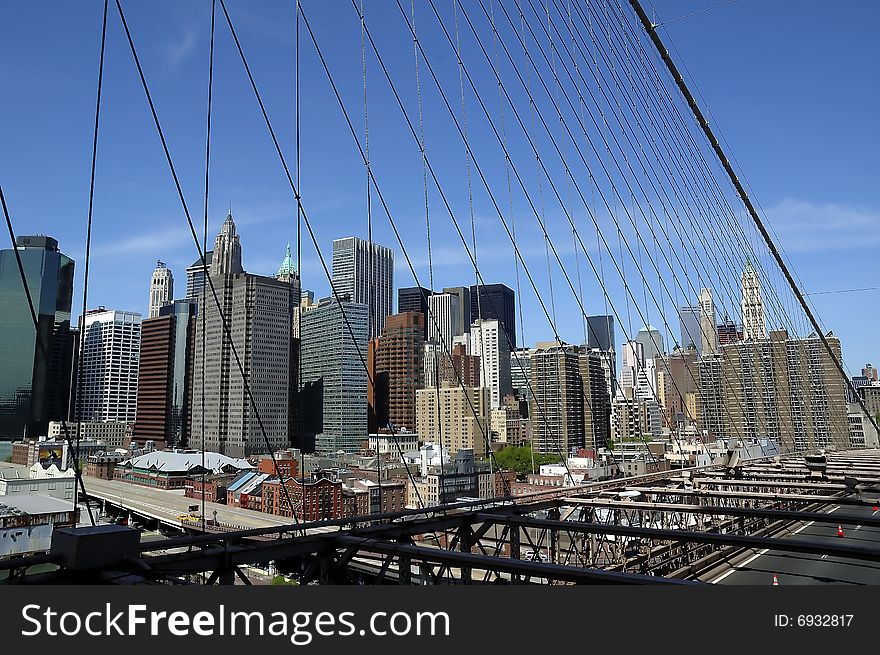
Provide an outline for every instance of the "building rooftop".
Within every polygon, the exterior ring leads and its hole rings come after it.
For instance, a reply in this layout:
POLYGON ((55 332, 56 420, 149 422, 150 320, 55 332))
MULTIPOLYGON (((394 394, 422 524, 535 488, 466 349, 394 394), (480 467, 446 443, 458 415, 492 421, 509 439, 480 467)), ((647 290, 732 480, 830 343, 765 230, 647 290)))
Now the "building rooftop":
MULTIPOLYGON (((172 473, 188 472, 191 470, 202 466, 203 456, 202 451, 187 451, 183 452, 163 451, 156 451, 137 456, 125 461, 120 465, 143 469, 153 469, 157 471, 172 473)), ((204 452, 204 467, 213 472, 218 473, 228 469, 245 470, 254 468, 250 463, 243 459, 232 458, 215 452, 204 452)))
POLYGON ((53 497, 33 494, 18 494, 10 496, 3 496, 0 505, 0 516, 15 514, 40 514, 73 511, 73 505, 71 501, 65 501, 53 497))

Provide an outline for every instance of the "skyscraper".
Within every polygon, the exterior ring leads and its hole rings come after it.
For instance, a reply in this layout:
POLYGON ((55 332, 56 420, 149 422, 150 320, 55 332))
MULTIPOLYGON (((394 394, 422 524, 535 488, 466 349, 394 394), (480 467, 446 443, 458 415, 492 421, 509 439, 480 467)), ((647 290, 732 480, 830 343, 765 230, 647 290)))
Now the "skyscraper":
POLYGON ((510 363, 510 349, 504 335, 502 323, 498 320, 476 319, 471 328, 471 352, 480 358, 480 385, 490 390, 490 403, 492 409, 499 409, 503 404, 503 397, 512 391, 510 363))
POLYGON ((136 416, 138 377, 140 357, 142 314, 134 312, 107 310, 102 307, 88 312, 80 320, 80 330, 82 342, 79 364, 81 370, 77 392, 77 421, 113 421, 134 424, 136 416))
POLYGON ((191 409, 193 340, 196 336, 196 303, 188 300, 178 300, 161 308, 159 317, 142 321, 142 331, 134 439, 141 444, 151 439, 159 449, 180 447, 189 435, 189 420, 191 409))
POLYGON ((417 312, 423 314, 426 319, 423 326, 423 338, 427 341, 428 335, 428 324, 427 320, 428 312, 428 299, 434 291, 417 286, 398 289, 398 313, 413 312, 417 312))
POLYGON ((738 341, 743 340, 743 331, 739 325, 727 316, 725 316, 724 320, 716 326, 719 346, 738 341))
MULTIPOLYGON (((714 306, 711 290, 707 288, 703 288, 699 296, 700 320, 700 339, 701 343, 697 349, 698 354, 707 354, 716 352, 718 345, 718 337, 714 306)), ((682 344, 683 348, 687 346, 682 344)))
POLYGON ((45 436, 50 420, 68 420, 73 360, 76 348, 74 334, 70 326, 74 271, 74 261, 59 251, 57 240, 47 236, 19 236, 15 241, 39 323, 36 334, 15 257, 15 251, 11 249, 0 250, 0 388, 0 437, 45 436))
POLYGON ((333 240, 332 284, 335 291, 341 299, 346 297, 352 302, 367 305, 370 319, 368 338, 374 338, 380 334, 387 316, 393 313, 393 251, 389 248, 354 237, 333 240))
POLYGON ((472 449, 475 457, 484 457, 487 452, 487 443, 491 438, 491 410, 489 406, 489 391, 481 387, 464 387, 450 383, 445 383, 438 389, 421 389, 416 392, 417 431, 420 439, 433 441, 454 456, 459 450, 472 449))
POLYGON ((391 423, 396 429, 405 428, 414 432, 416 421, 416 390, 424 386, 423 355, 424 346, 423 327, 425 316, 417 312, 406 312, 388 316, 381 335, 377 341, 375 371, 375 403, 379 426, 383 427, 391 423))
POLYGON ((219 233, 216 238, 209 273, 213 277, 239 274, 244 272, 242 265, 242 254, 239 235, 237 233, 231 210, 227 215, 219 233))
POLYGON ((762 296, 760 282, 756 272, 748 260, 742 276, 741 291, 742 295, 741 304, 743 328, 743 339, 748 340, 759 340, 766 339, 767 335, 764 306, 762 296))
POLYGON ((426 318, 428 325, 428 340, 441 345, 441 351, 445 353, 451 353, 453 338, 458 335, 456 331, 460 322, 461 309, 458 296, 448 293, 432 294, 428 299, 428 314, 426 318))
POLYGON ((701 338, 700 305, 686 305, 679 308, 680 338, 679 342, 680 347, 686 349, 693 345, 695 349, 699 352, 701 351, 703 342, 701 338))
POLYGON ((645 325, 637 334, 635 340, 643 345, 643 361, 645 362, 665 353, 664 342, 663 336, 658 329, 650 325, 645 325))
POLYGON ((532 430, 532 445, 537 452, 567 456, 572 450, 583 447, 585 442, 583 401, 584 391, 581 380, 579 355, 576 347, 552 342, 538 343, 531 357, 531 384, 533 392, 529 408, 532 430))
POLYGON ((607 446, 610 435, 611 400, 609 395, 603 356, 607 352, 599 349, 594 349, 579 353, 578 360, 578 371, 580 380, 584 419, 584 446, 588 449, 594 449, 607 446))
POLYGON ((324 454, 337 451, 354 452, 368 439, 368 378, 364 363, 368 353, 368 307, 364 304, 325 297, 302 314, 301 359, 303 448, 310 450, 314 441, 314 449, 324 454))
POLYGON ((186 269, 187 280, 186 299, 198 301, 206 284, 205 274, 204 270, 206 266, 209 273, 209 275, 212 261, 213 251, 207 251, 205 254, 205 264, 204 268, 200 257, 186 269))
POLYGON ((519 348, 511 352, 510 359, 511 383, 514 392, 518 394, 521 400, 528 402, 531 398, 530 385, 532 348, 519 348))
POLYGON ((173 296, 173 276, 171 270, 167 268, 164 262, 158 261, 155 269, 152 275, 150 287, 150 296, 148 317, 153 318, 158 317, 160 308, 172 302, 173 296))
POLYGON ((645 368, 645 360, 644 347, 642 343, 638 341, 631 340, 623 344, 622 349, 621 382, 621 386, 628 389, 633 389, 636 385, 638 372, 645 368))
POLYGON ((470 287, 448 287, 443 289, 443 293, 448 293, 458 297, 460 311, 458 324, 454 327, 456 336, 465 334, 469 332, 472 324, 471 312, 470 287))
MULTIPOLYGON (((709 367, 707 357, 700 361, 701 421, 703 428, 723 437, 740 436, 754 438, 770 438, 779 443, 782 450, 801 450, 830 447, 845 448, 849 446, 849 435, 845 386, 829 353, 815 333, 804 339, 790 338, 785 330, 771 331, 767 339, 736 342, 722 346, 709 367)), ((836 358, 840 359, 840 341, 830 333, 827 338, 836 358)))
POLYGON ((291 370, 293 304, 298 300, 289 283, 278 279, 245 273, 241 264, 241 247, 231 212, 216 239, 210 274, 220 305, 220 312, 211 293, 200 299, 193 352, 193 377, 191 446, 239 457, 287 447, 291 442, 291 422, 290 418, 291 386, 295 380, 295 371, 291 370))
POLYGON ((516 318, 515 295, 513 290, 503 284, 487 284, 489 285, 470 286, 471 320, 484 319, 496 319, 501 321, 506 331, 504 338, 512 348, 516 348, 516 318))
POLYGON ((610 315, 600 315, 596 316, 588 316, 587 321, 588 337, 587 344, 588 348, 606 351, 613 351, 615 342, 614 333, 614 317, 610 315))

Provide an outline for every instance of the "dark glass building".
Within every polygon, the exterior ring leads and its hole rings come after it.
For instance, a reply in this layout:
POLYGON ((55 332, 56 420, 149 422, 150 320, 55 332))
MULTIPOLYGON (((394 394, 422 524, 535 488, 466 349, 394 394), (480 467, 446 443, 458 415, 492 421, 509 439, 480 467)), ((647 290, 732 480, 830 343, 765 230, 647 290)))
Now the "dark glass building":
POLYGON ((471 320, 484 319, 496 319, 501 321, 507 333, 508 345, 512 351, 516 346, 516 324, 515 295, 513 290, 503 284, 489 284, 470 287, 471 320))
POLYGON ((610 315, 587 316, 588 343, 587 344, 589 348, 596 348, 605 351, 610 351, 614 350, 615 339, 614 336, 614 317, 610 315))
POLYGON ((16 241, 38 322, 36 334, 16 261, 15 251, 11 249, 0 250, 0 438, 34 437, 46 434, 49 420, 68 420, 76 336, 70 325, 74 271, 74 261, 59 251, 57 239, 41 236, 19 236, 16 241))
POLYGON ((423 337, 426 341, 428 332, 428 298, 433 294, 433 290, 417 287, 398 288, 398 304, 397 313, 415 312, 423 314, 425 318, 423 325, 423 329, 424 333, 423 337))

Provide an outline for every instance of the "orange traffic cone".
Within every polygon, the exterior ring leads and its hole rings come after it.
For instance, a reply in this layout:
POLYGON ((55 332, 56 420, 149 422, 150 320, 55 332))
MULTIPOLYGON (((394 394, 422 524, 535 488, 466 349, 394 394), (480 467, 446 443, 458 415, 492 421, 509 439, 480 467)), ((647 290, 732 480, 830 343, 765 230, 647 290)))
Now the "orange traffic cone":
POLYGON ((779 586, 779 583, 778 578, 776 574, 773 575, 773 580, 772 585, 775 586, 779 586))
POLYGON ((841 538, 845 537, 844 533, 841 526, 839 524, 837 532, 837 537, 841 538))
POLYGON ((879 508, 876 505, 872 507, 872 511, 877 512, 879 508))

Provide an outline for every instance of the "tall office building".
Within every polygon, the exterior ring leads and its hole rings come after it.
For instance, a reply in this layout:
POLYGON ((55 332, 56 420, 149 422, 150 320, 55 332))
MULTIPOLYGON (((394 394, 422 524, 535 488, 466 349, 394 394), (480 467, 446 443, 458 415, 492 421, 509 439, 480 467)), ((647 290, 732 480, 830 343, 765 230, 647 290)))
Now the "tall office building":
MULTIPOLYGON (((134 440, 140 444, 151 439, 159 449, 180 447, 187 442, 189 435, 189 421, 191 410, 193 341, 196 337, 196 319, 197 303, 189 300, 178 300, 161 308, 159 317, 142 321, 141 347, 138 380, 136 419, 134 429, 134 440)), ((201 369, 197 379, 201 382, 201 369)))
POLYGON ((657 358, 657 399, 665 409, 664 418, 664 427, 672 428, 680 424, 695 425, 698 417, 697 408, 697 401, 699 397, 698 356, 697 350, 676 348, 667 357, 657 358))
POLYGON ((492 320, 496 319, 501 321, 506 331, 505 339, 508 343, 509 348, 516 348, 517 343, 516 326, 516 316, 515 295, 513 290, 503 284, 487 284, 489 285, 470 286, 471 320, 484 319, 492 320))
POLYGON ((584 418, 584 444, 585 448, 594 450, 601 447, 606 447, 610 438, 611 399, 608 393, 603 355, 607 352, 599 349, 589 349, 585 352, 581 352, 578 357, 578 362, 584 418))
MULTIPOLYGON (((700 379, 702 396, 713 401, 711 405, 703 408, 702 427, 725 437, 769 438, 779 443, 782 450, 801 450, 829 447, 846 448, 849 444, 845 383, 821 340, 814 335, 804 339, 791 339, 785 330, 771 331, 767 339, 738 342, 722 346, 709 374, 703 370, 708 367, 701 361, 700 379)), ((838 360, 840 357, 840 342, 830 333, 827 338, 838 360)))
POLYGON ((186 269, 187 283, 186 294, 185 298, 191 300, 198 301, 206 285, 205 268, 210 272, 212 261, 213 251, 207 251, 205 254, 205 263, 203 267, 201 258, 198 259, 186 269))
POLYGON ((374 338, 380 334, 385 322, 386 317, 393 313, 393 254, 392 249, 355 237, 333 240, 332 281, 334 291, 342 298, 368 306, 369 325, 368 338, 374 338))
POLYGON ((634 340, 642 344, 643 352, 643 361, 645 362, 665 353, 664 342, 663 336, 658 329, 650 325, 648 325, 639 330, 634 340))
POLYGON ((765 314, 761 290, 760 281, 756 272, 748 260, 742 276, 741 289, 741 305, 743 329, 743 339, 748 340, 762 340, 767 338, 765 314))
POLYGON ((718 340, 718 345, 721 346, 743 340, 743 330, 736 322, 725 316, 724 320, 716 325, 718 340))
POLYGON ((587 346, 591 349, 599 349, 605 351, 613 351, 615 342, 614 333, 614 317, 610 315, 587 316, 587 327, 588 333, 587 346))
POLYGON ((502 407, 504 396, 512 391, 510 363, 510 351, 508 343, 504 336, 503 326, 500 320, 477 319, 471 327, 471 353, 480 358, 480 385, 490 390, 490 401, 492 410, 502 407))
POLYGON ((428 314, 426 318, 428 325, 428 340, 441 345, 442 352, 451 353, 453 342, 453 337, 457 336, 457 328, 460 323, 461 309, 458 296, 448 293, 432 294, 428 299, 428 314))
POLYGON ((88 312, 80 319, 81 347, 79 365, 81 369, 77 391, 77 404, 76 421, 88 421, 134 423, 136 417, 138 378, 141 342, 142 314, 134 312, 107 310, 102 307, 88 312))
MULTIPOLYGON (((707 288, 702 288, 699 298, 700 318, 700 339, 701 343, 697 349, 698 354, 707 354, 716 352, 718 345, 718 336, 715 315, 714 305, 711 290, 707 288)), ((683 349, 686 344, 682 344, 683 349)))
POLYGON ((439 357, 439 386, 446 382, 456 385, 470 387, 481 386, 480 377, 481 364, 479 356, 468 354, 466 347, 462 344, 458 343, 453 345, 452 353, 448 355, 444 353, 439 357))
POLYGON ((413 312, 422 313, 425 317, 423 328, 423 339, 427 341, 428 335, 428 299, 434 291, 417 286, 398 289, 398 304, 397 313, 413 312))
POLYGON ((424 371, 423 367, 424 345, 423 329, 425 316, 418 312, 406 312, 388 316, 381 336, 376 340, 375 357, 375 407, 379 427, 393 425, 395 430, 403 428, 414 432, 416 423, 416 390, 424 387, 424 371))
POLYGON ((220 231, 215 239, 214 247, 209 274, 212 278, 245 273, 242 264, 242 253, 240 241, 231 211, 226 216, 220 231))
POLYGON ((212 296, 207 295, 199 300, 193 352, 192 416, 190 446, 239 457, 288 447, 291 443, 290 397, 296 374, 291 368, 293 302, 297 300, 289 283, 274 278, 245 273, 242 268, 240 239, 230 212, 215 241, 210 274, 220 305, 222 316, 212 296))
POLYGON ((471 308, 470 291, 469 287, 449 287, 443 289, 442 292, 457 296, 459 300, 458 304, 460 309, 459 316, 459 320, 455 328, 455 336, 462 335, 469 333, 473 320, 471 316, 471 308))
POLYGON ((532 431, 532 445, 536 452, 566 456, 573 450, 583 447, 585 442, 583 401, 584 391, 581 379, 578 349, 574 346, 564 345, 557 342, 537 343, 531 357, 531 384, 533 392, 529 408, 532 431))
POLYGON ((310 450, 314 441, 314 450, 325 454, 342 450, 349 453, 357 451, 363 443, 368 441, 368 378, 362 357, 367 358, 369 321, 367 305, 360 303, 325 298, 302 313, 301 359, 303 448, 310 450))
POLYGON ((704 344, 701 336, 700 305, 686 305, 679 308, 680 339, 678 345, 682 348, 687 349, 692 345, 700 353, 704 344))
POLYGON ((173 275, 170 269, 167 268, 164 262, 158 261, 151 278, 150 291, 149 310, 148 317, 153 318, 158 317, 160 308, 172 302, 173 296, 173 275))
POLYGON ((524 401, 528 402, 531 398, 530 385, 532 348, 519 348, 511 352, 510 359, 511 383, 514 392, 518 394, 519 398, 524 401))
POLYGON ((74 261, 59 251, 57 240, 47 236, 20 236, 15 240, 39 324, 36 333, 15 256, 15 249, 0 249, 0 383, 0 437, 34 437, 46 434, 49 421, 69 419, 71 387, 75 352, 75 334, 70 325, 74 271, 74 261))
POLYGON ((636 385, 638 372, 645 368, 645 357, 643 343, 632 340, 625 342, 622 346, 621 386, 628 389, 633 389, 636 385))
POLYGON ((420 439, 438 444, 453 457, 461 449, 473 449, 474 457, 484 457, 487 452, 487 442, 491 440, 491 413, 488 390, 481 387, 464 387, 445 382, 440 388, 417 390, 416 395, 416 408, 417 416, 416 429, 420 439))

